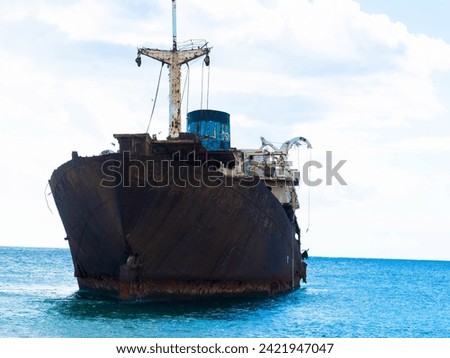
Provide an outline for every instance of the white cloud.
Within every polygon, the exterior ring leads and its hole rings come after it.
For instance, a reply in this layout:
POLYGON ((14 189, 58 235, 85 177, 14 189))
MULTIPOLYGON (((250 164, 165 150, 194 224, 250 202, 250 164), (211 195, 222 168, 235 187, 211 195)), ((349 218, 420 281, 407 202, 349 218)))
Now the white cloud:
MULTIPOLYGON (((410 155, 434 154, 437 162, 449 151, 448 93, 438 93, 432 75, 450 69, 450 45, 441 40, 410 33, 404 24, 391 22, 387 15, 370 15, 362 12, 356 2, 348 0, 250 1, 233 0, 222 2, 188 0, 178 3, 179 39, 206 37, 213 46, 211 72, 211 103, 231 113, 233 145, 242 147, 259 146, 259 136, 280 142, 298 135, 307 137, 313 144, 314 159, 324 161, 326 150, 333 150, 333 158, 348 160, 341 171, 349 186, 325 186, 312 189, 313 217, 310 236, 317 254, 381 255, 388 242, 398 237, 394 254, 415 255, 401 252, 412 239, 417 250, 423 249, 423 240, 411 230, 415 223, 420 222, 422 231, 441 237, 450 231, 442 213, 447 209, 441 194, 450 192, 448 166, 435 167, 410 160, 410 155), (428 176, 415 176, 416 171, 427 172, 428 176)), ((70 150, 78 150, 85 155, 100 152, 112 139, 112 133, 122 131, 143 131, 146 127, 160 66, 147 59, 140 70, 133 65, 134 47, 142 45, 170 48, 171 35, 170 3, 162 0, 150 4, 134 2, 80 0, 63 3, 42 0, 31 4, 19 1, 0 5, 3 29, 18 24, 26 30, 39 28, 43 30, 35 37, 52 49, 76 48, 87 52, 78 58, 65 58, 56 51, 50 54, 34 52, 24 56, 23 43, 13 41, 23 35, 12 32, 0 35, 0 87, 2 142, 20 158, 29 156, 31 147, 34 160, 30 164, 35 177, 30 180, 22 170, 16 178, 1 181, 4 197, 12 204, 20 190, 22 199, 34 198, 28 209, 38 211, 43 204, 43 185, 55 166, 70 158, 70 150), (116 56, 118 44, 121 52, 131 50, 130 66, 116 56), (108 57, 102 61, 103 50, 109 50, 108 57), (77 63, 76 71, 68 64, 77 63)), ((167 132, 167 83, 160 90, 156 114, 150 132, 167 132)), ((199 83, 201 68, 198 62, 191 70, 190 109, 195 109, 200 93, 193 86, 199 83)), ((1 211, 19 213, 23 205, 3 204, 1 211)), ((6 158, 6 167, 14 171, 16 158, 6 158)), ((19 236, 27 237, 26 228, 20 228, 19 236)))
POLYGON ((148 4, 140 3, 137 8, 135 4, 104 0, 94 1, 85 0, 53 2, 44 0, 30 2, 16 2, 7 5, 3 4, 2 18, 7 21, 35 20, 46 24, 55 26, 58 30, 67 35, 70 40, 97 41, 137 46, 151 38, 154 43, 158 44, 171 37, 165 34, 170 30, 170 13, 161 12, 161 8, 166 9, 165 2, 161 0, 152 2, 148 4), (143 19, 143 14, 148 15, 147 19, 143 19))
POLYGON ((444 137, 422 137, 410 138, 393 142, 387 143, 386 142, 385 147, 391 150, 399 151, 413 155, 419 153, 450 152, 450 137, 446 136, 444 137))

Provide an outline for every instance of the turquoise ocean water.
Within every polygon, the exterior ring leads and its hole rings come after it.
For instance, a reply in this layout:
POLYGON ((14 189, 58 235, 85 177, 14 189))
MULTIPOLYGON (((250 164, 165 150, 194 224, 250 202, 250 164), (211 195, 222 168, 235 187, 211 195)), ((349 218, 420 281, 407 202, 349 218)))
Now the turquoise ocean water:
POLYGON ((0 247, 0 337, 48 337, 52 338, 69 337, 89 338, 129 337, 222 338, 284 337, 339 338, 392 338, 450 337, 450 261, 420 261, 310 257, 308 283, 298 290, 288 294, 261 299, 220 300, 216 299, 198 301, 145 303, 122 303, 110 298, 78 291, 69 251, 65 249, 45 249, 0 247))

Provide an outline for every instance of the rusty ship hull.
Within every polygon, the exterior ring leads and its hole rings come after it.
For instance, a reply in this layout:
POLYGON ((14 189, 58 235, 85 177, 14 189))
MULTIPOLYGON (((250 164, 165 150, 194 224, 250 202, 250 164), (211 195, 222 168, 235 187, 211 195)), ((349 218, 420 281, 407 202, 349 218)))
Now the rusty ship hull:
POLYGON ((296 137, 283 143, 279 148, 263 138, 260 148, 240 150, 231 147, 230 115, 225 112, 202 108, 187 113, 187 125, 183 133, 181 121, 181 67, 196 59, 203 57, 203 62, 209 69, 211 48, 205 40, 191 40, 178 45, 176 29, 176 1, 172 0, 172 48, 168 50, 138 47, 136 64, 141 67, 143 55, 157 61, 169 68, 169 125, 168 136, 164 141, 148 134, 153 110, 145 134, 114 134, 119 144, 119 151, 107 150, 96 156, 82 157, 73 151, 72 158, 53 172, 49 182, 56 205, 66 232, 76 276, 80 289, 108 292, 124 300, 235 295, 273 294, 290 291, 300 287, 300 280, 306 281, 306 253, 301 251, 300 228, 294 213, 300 206, 295 187, 299 184, 300 174, 298 170, 290 167, 289 150, 294 146, 306 145, 312 147, 304 137, 296 137))
POLYGON ((228 178, 216 170, 219 161, 198 143, 188 141, 183 149, 176 140, 172 148, 166 143, 161 151, 163 155, 157 153, 158 144, 147 140, 147 156, 123 150, 119 153, 89 157, 79 157, 75 154, 72 159, 55 170, 50 181, 53 196, 66 232, 79 288, 112 293, 124 300, 147 299, 166 297, 183 297, 249 294, 271 294, 289 291, 299 287, 301 278, 306 279, 306 266, 301 256, 300 244, 296 236, 296 219, 272 193, 266 182, 249 177, 228 178), (181 154, 180 149, 190 153, 201 153, 198 161, 174 159, 174 153, 181 154))

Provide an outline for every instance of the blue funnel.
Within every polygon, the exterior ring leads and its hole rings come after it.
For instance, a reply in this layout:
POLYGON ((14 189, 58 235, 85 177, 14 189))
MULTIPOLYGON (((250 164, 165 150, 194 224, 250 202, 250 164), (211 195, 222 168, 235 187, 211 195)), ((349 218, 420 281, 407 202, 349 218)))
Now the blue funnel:
POLYGON ((187 118, 187 131, 190 133, 194 133, 199 136, 203 146, 212 151, 228 151, 230 148, 230 116, 228 113, 214 110, 197 110, 188 113, 187 118))

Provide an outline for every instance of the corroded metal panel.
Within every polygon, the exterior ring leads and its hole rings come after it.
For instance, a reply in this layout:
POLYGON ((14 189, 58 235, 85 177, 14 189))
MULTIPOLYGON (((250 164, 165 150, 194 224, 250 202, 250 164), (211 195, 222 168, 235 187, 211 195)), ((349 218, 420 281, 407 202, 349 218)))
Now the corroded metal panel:
POLYGON ((270 293, 282 292, 299 287, 300 278, 306 279, 306 270, 300 254, 300 246, 295 236, 297 229, 296 223, 262 181, 254 182, 245 177, 229 179, 213 167, 205 166, 207 153, 200 151, 190 161, 187 150, 196 146, 195 141, 154 143, 153 156, 141 156, 119 153, 87 158, 77 157, 55 170, 50 182, 55 200, 66 231, 80 288, 96 289, 115 293, 123 299, 136 299, 164 295, 214 295, 236 293, 270 293), (173 159, 173 151, 185 159, 173 159), (165 151, 167 160, 162 160, 165 151))

